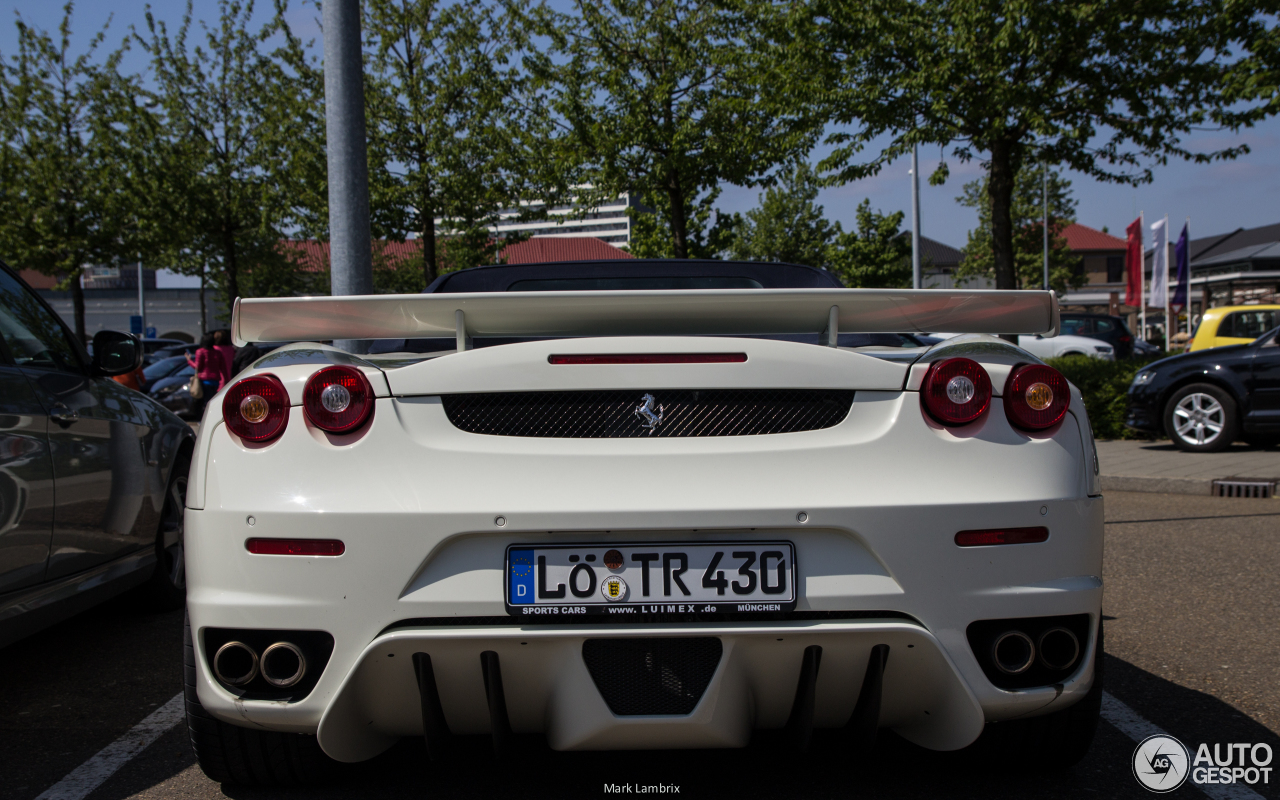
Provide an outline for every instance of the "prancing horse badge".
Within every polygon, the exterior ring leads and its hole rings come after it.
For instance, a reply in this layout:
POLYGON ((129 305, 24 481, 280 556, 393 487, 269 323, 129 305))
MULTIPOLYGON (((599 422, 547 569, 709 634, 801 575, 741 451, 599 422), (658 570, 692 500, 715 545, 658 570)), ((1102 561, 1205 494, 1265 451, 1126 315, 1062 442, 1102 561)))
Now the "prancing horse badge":
POLYGON ((643 395, 641 404, 635 408, 634 414, 645 422, 642 427, 649 429, 651 436, 663 419, 664 406, 659 405, 655 413, 654 406, 656 401, 652 394, 647 393, 643 395))

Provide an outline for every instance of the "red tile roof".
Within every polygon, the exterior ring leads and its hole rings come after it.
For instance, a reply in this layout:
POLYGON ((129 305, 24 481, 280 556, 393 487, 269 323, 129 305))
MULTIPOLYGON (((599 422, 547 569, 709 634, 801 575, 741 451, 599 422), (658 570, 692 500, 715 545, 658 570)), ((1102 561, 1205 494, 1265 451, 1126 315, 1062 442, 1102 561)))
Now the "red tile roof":
POLYGON ((1064 229, 1062 234, 1066 240, 1069 247, 1072 251, 1124 250, 1126 246, 1125 240, 1077 223, 1071 223, 1064 229))
MULTIPOLYGON (((294 255, 303 271, 317 272, 322 270, 329 264, 330 243, 317 240, 281 240, 281 247, 294 255)), ((381 248, 382 263, 420 257, 421 248, 416 240, 401 242, 381 240, 375 242, 373 246, 381 248)), ((375 268, 382 265, 375 263, 375 268)))
MULTIPOLYGON (((610 260, 633 258, 632 254, 592 237, 540 237, 504 247, 499 256, 507 264, 524 264, 560 261, 610 260)), ((296 255, 303 270, 310 272, 321 271, 329 262, 329 243, 316 240, 283 240, 282 246, 296 255)), ((399 242, 382 240, 374 243, 381 248, 382 263, 420 257, 421 247, 418 240, 399 242)), ((447 248, 447 241, 440 241, 441 251, 447 248)))
POLYGON ((33 270, 23 269, 19 271, 20 277, 30 286, 34 289, 52 289, 58 284, 58 279, 33 270))

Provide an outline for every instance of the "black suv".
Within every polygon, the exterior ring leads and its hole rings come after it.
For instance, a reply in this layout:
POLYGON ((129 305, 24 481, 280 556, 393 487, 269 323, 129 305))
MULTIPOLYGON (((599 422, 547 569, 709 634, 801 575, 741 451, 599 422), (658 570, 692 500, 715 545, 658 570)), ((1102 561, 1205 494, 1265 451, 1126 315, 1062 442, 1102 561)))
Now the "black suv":
POLYGON ((1133 337, 1122 317, 1096 314, 1061 313, 1061 334, 1074 335, 1097 339, 1109 343, 1113 348, 1117 359, 1132 357, 1134 345, 1133 337))

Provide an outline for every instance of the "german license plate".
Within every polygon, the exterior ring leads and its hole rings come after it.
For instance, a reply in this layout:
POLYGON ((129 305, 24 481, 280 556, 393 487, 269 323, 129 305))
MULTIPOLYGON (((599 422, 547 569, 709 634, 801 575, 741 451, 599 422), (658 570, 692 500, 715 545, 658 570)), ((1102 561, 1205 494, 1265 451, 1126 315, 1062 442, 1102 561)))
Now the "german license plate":
POLYGON ((794 546, 786 541, 654 544, 510 545, 506 554, 506 605, 508 613, 519 616, 596 614, 629 615, 651 614, 754 613, 793 610, 796 602, 796 571, 794 546))

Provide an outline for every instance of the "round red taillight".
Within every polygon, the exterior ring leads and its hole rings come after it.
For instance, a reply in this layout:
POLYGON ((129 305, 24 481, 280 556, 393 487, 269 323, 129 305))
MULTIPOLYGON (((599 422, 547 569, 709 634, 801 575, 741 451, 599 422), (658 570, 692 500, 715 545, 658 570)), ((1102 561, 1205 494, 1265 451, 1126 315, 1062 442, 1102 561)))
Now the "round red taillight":
POLYGON ((1047 365, 1024 365, 1013 370, 1008 377, 1003 394, 1003 402, 1007 418, 1014 426, 1026 430, 1042 430, 1054 426, 1063 419, 1070 402, 1070 389, 1067 381, 1061 373, 1047 365))
POLYGON ((303 407, 308 420, 322 430, 333 433, 347 433, 355 430, 364 424, 372 415, 374 403, 374 393, 367 379, 360 370, 349 366, 330 366, 318 371, 308 381, 303 392, 303 407))
POLYGON ((229 430, 237 436, 247 441, 262 442, 271 440, 282 434, 286 427, 289 413, 289 398, 284 386, 276 376, 269 374, 246 377, 232 385, 223 397, 223 418, 229 430))
POLYGON ((992 392, 990 379, 985 369, 976 362, 967 358, 957 357, 934 362, 925 376, 921 389, 921 397, 927 411, 936 420, 944 425, 955 426, 971 423, 983 415, 989 406, 992 392))

